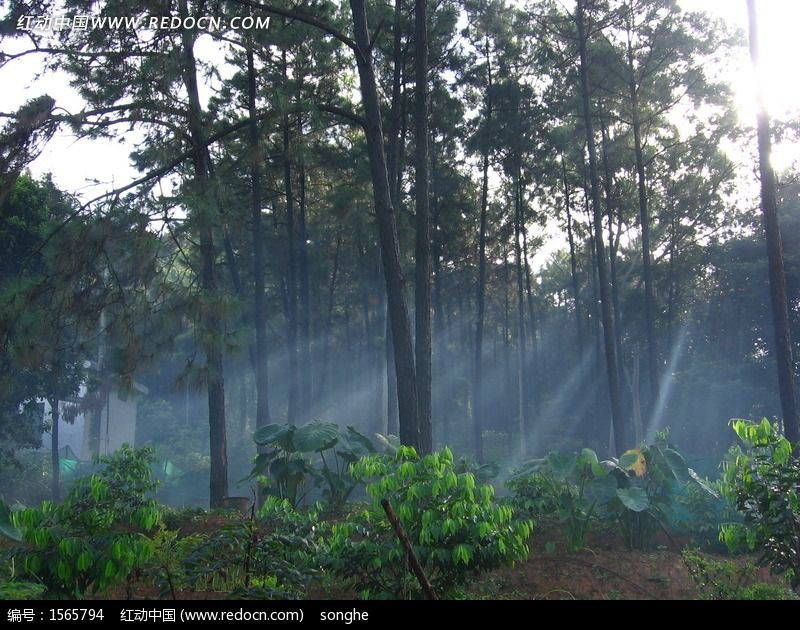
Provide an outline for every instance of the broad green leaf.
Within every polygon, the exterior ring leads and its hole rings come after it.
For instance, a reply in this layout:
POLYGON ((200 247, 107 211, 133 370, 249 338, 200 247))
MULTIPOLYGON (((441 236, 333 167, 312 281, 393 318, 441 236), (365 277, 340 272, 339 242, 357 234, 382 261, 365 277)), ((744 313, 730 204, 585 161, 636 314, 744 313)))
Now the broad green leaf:
POLYGON ((690 476, 688 465, 681 454, 674 450, 669 448, 665 448, 661 450, 664 458, 677 481, 682 484, 688 483, 690 476))
POLYGON ((338 442, 339 436, 339 430, 337 424, 330 422, 314 421, 297 428, 294 435, 293 442, 297 451, 303 453, 317 452, 331 448, 338 442))
POLYGON ((601 505, 606 503, 616 495, 617 491, 617 482, 615 476, 606 473, 604 476, 597 477, 589 481, 585 488, 585 496, 587 501, 591 504, 601 505))
POLYGON ((616 494, 625 507, 635 512, 642 512, 646 510, 650 507, 650 501, 644 489, 637 486, 632 486, 627 488, 618 488, 616 494))
POLYGON ((263 446, 271 445, 272 446, 278 446, 290 452, 294 450, 291 446, 291 441, 288 439, 295 429, 292 425, 269 424, 258 429, 254 434, 253 438, 256 443, 263 446))

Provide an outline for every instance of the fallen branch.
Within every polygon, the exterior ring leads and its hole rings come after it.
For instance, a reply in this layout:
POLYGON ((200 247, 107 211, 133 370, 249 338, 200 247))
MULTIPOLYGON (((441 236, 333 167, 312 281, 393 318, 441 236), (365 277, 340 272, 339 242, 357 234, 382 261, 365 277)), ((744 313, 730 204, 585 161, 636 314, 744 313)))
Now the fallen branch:
POLYGON ((410 541, 390 503, 387 499, 382 499, 381 504, 392 526, 400 541, 406 550, 409 563, 418 580, 427 599, 434 600, 438 599, 432 586, 424 572, 417 558, 410 541))

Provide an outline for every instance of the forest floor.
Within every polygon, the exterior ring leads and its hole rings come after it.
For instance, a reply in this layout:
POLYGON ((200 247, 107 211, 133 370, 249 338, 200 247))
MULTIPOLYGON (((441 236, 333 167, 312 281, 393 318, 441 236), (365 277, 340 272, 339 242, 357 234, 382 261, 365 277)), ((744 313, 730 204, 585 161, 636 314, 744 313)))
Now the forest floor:
MULTIPOLYGON (((527 560, 512 567, 501 568, 485 575, 468 590, 467 595, 470 599, 577 600, 671 600, 700 599, 708 597, 709 589, 699 586, 693 578, 681 552, 690 542, 674 534, 657 536, 650 551, 629 550, 620 536, 607 532, 590 535, 584 550, 571 553, 566 552, 557 528, 537 529, 529 541, 531 551, 527 560)), ((702 556, 712 561, 725 563, 742 583, 764 582, 770 584, 783 584, 783 580, 769 574, 768 568, 754 568, 755 557, 740 556, 736 557, 707 553, 702 556)))
POLYGON ((579 552, 567 553, 561 543, 554 541, 554 533, 539 530, 530 540, 531 552, 527 561, 491 572, 475 584, 467 593, 468 597, 478 599, 570 600, 575 599, 622 600, 635 599, 697 599, 701 594, 681 555, 681 550, 657 544, 652 551, 627 550, 622 542, 609 535, 592 536, 585 549, 579 552), (555 549, 548 548, 548 543, 554 544, 555 549))

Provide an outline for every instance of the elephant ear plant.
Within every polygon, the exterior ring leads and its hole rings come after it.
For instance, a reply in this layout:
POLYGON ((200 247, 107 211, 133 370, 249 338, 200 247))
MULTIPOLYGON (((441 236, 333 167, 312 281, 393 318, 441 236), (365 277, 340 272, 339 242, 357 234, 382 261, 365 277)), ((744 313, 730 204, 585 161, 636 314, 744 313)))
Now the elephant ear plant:
POLYGON ((351 427, 342 430, 335 423, 315 421, 299 427, 286 424, 271 424, 258 429, 254 435, 254 442, 267 450, 256 457, 255 463, 248 479, 258 479, 265 482, 266 494, 287 500, 293 506, 297 508, 314 489, 319 489, 326 504, 333 510, 341 509, 358 483, 351 474, 350 467, 361 457, 376 451, 369 439, 351 427))
POLYGON ((597 522, 613 524, 620 528, 629 547, 633 549, 643 549, 649 546, 656 532, 664 526, 670 516, 673 503, 679 489, 690 484, 696 485, 699 492, 712 493, 711 489, 688 466, 679 452, 669 445, 665 431, 651 445, 629 450, 618 459, 599 461, 595 452, 586 448, 577 454, 550 453, 546 458, 525 462, 506 483, 515 495, 511 500, 512 504, 533 517, 544 520, 556 515, 568 551, 577 551, 585 546, 589 532, 597 522))

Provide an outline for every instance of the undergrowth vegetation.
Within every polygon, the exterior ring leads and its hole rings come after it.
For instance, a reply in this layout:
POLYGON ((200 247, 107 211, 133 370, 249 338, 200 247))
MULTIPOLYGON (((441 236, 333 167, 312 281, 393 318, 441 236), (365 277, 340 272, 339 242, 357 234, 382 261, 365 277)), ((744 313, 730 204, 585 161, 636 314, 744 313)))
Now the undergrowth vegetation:
POLYGON ((296 428, 270 425, 255 436, 269 450, 260 456, 249 479, 259 484, 261 500, 244 512, 165 508, 157 503, 151 450, 126 447, 97 460, 94 473, 75 481, 61 505, 46 501, 35 507, 0 505, 0 598, 78 598, 90 596, 128 596, 143 589, 153 597, 179 599, 189 593, 218 593, 231 598, 294 599, 332 592, 376 599, 424 597, 424 590, 410 568, 411 557, 387 518, 387 503, 396 514, 416 558, 439 598, 463 597, 466 584, 479 574, 527 559, 533 528, 557 532, 566 553, 591 548, 597 536, 614 536, 631 550, 646 550, 679 537, 693 542, 681 555, 701 597, 712 599, 783 599, 796 597, 800 547, 799 470, 790 445, 766 419, 759 424, 735 420, 731 425, 742 442, 726 456, 719 479, 700 478, 664 432, 651 443, 603 461, 589 448, 574 454, 556 453, 523 463, 504 481, 509 493, 498 498, 490 481, 498 473, 496 466, 455 459, 449 448, 424 456, 388 437, 378 436, 379 448, 358 432, 319 422, 296 428), (732 554, 759 552, 758 560, 785 581, 765 583, 750 557, 719 559, 720 550, 732 554), (368 500, 354 500, 362 486, 368 500))

